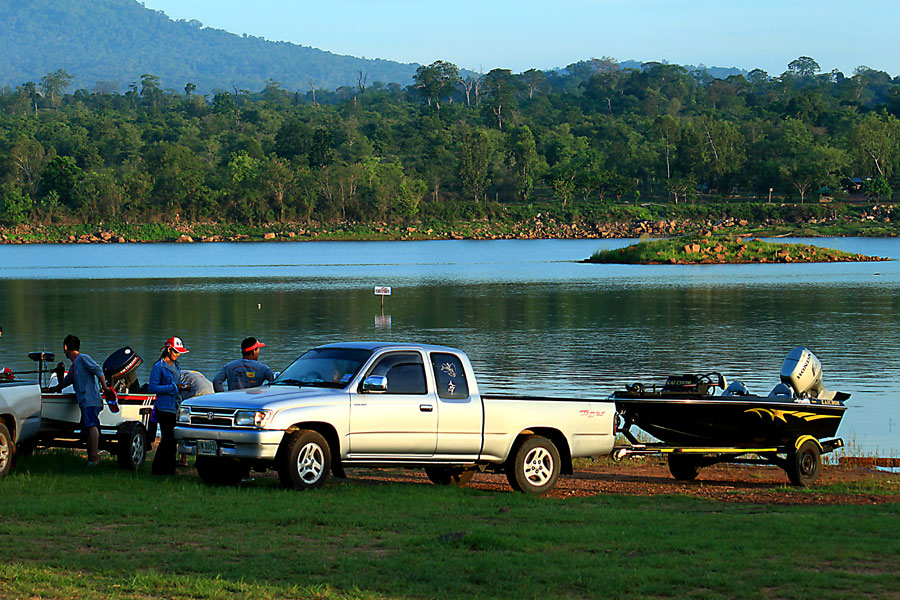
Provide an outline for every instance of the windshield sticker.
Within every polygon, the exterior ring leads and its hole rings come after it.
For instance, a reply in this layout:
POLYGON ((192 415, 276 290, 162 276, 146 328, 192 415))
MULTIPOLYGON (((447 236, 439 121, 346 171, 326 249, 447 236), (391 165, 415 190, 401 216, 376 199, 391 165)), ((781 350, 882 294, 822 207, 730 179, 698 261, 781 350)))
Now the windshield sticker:
POLYGON ((449 394, 453 394, 455 391, 456 387, 453 381, 449 381, 447 389, 449 394))
POLYGON ((442 365, 440 370, 448 375, 449 377, 454 378, 456 377, 456 373, 455 366, 448 362, 442 365))
POLYGON ((348 373, 349 374, 344 374, 340 379, 340 383, 345 383, 349 382, 352 376, 352 374, 348 373))

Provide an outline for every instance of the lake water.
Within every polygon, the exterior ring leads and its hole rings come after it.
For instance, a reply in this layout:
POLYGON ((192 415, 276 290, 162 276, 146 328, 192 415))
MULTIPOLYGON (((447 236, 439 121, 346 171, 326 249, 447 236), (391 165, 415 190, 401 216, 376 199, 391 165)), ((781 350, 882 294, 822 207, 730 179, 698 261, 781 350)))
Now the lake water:
MULTIPOLYGON (((839 434, 860 452, 900 456, 900 352, 900 262, 766 265, 640 266, 578 264, 596 250, 626 246, 631 240, 514 240, 506 241, 349 242, 221 244, 0 245, 0 364, 25 370, 29 350, 50 349, 62 360, 61 341, 70 331, 81 337, 84 350, 100 362, 115 349, 130 344, 144 359, 139 378, 144 382, 165 338, 181 336, 190 350, 181 364, 211 376, 227 361, 239 356, 239 340, 251 334, 267 343, 261 358, 278 371, 306 349, 321 343, 345 340, 413 341, 451 345, 468 351, 485 391, 602 398, 631 381, 660 382, 670 373, 721 371, 730 380, 741 380, 754 392, 766 394, 778 381, 781 362, 793 346, 806 345, 822 360, 826 386, 853 394, 839 434), (372 290, 377 284, 393 287, 383 309, 372 290)), ((792 239, 850 251, 900 259, 900 239, 792 239)))

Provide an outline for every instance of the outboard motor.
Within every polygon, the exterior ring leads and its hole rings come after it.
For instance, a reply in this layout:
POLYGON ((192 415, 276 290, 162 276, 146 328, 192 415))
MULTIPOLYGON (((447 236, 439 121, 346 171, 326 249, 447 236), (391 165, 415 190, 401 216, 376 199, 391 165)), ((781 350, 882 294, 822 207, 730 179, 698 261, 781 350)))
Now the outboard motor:
POLYGON ((790 386, 794 391, 797 397, 804 398, 817 398, 829 400, 834 398, 835 392, 828 391, 823 384, 821 363, 815 355, 805 347, 794 347, 784 361, 781 371, 780 378, 782 382, 790 386))
POLYGON ((137 377, 137 369, 144 361, 129 347, 124 347, 111 354, 103 363, 103 371, 109 385, 118 393, 135 393, 139 388, 137 377))

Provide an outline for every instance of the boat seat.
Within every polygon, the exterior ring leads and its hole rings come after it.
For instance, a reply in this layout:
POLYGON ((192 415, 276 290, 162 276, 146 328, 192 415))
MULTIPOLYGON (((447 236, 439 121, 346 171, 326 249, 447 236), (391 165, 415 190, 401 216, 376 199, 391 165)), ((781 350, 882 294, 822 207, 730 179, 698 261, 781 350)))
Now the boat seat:
POLYGON ((770 397, 786 397, 791 398, 795 397, 793 389, 788 385, 784 383, 780 383, 776 385, 768 395, 770 397))
POLYGON ((751 395, 750 390, 740 381, 732 381, 727 387, 721 394, 721 396, 746 396, 751 395))

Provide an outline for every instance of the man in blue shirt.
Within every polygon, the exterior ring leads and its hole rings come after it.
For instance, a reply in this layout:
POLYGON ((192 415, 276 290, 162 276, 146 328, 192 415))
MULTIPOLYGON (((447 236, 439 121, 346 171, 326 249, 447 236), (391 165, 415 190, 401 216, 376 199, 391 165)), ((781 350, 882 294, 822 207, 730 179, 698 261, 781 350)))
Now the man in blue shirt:
POLYGON ((266 365, 258 361, 260 348, 266 346, 253 337, 247 337, 241 343, 242 358, 228 363, 217 373, 213 380, 213 387, 216 392, 226 391, 223 384, 227 381, 229 391, 261 386, 265 381, 272 382, 275 378, 274 372, 266 365))
POLYGON ((104 394, 112 393, 106 382, 102 369, 89 355, 80 353, 80 341, 78 337, 68 334, 64 340, 64 352, 67 358, 72 361, 72 365, 57 390, 61 390, 69 385, 73 385, 77 402, 81 410, 83 424, 87 431, 88 453, 88 467, 95 467, 99 461, 99 414, 103 408, 103 403, 98 386, 98 381, 104 394))

